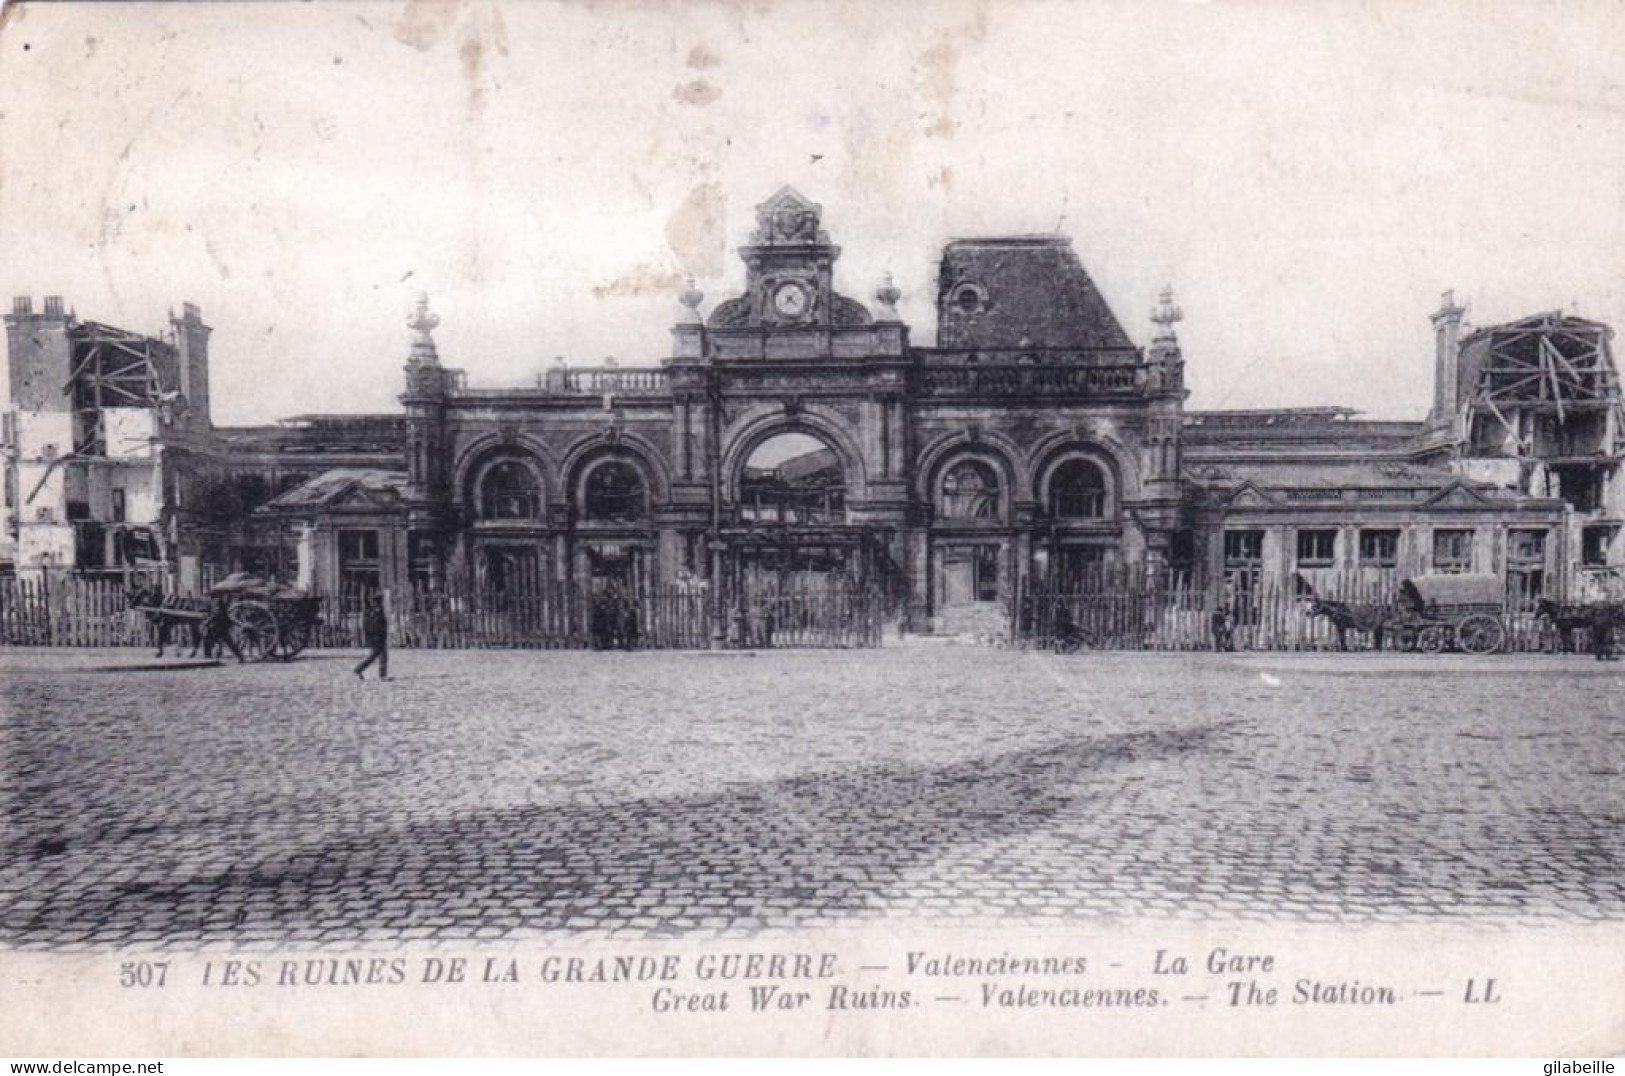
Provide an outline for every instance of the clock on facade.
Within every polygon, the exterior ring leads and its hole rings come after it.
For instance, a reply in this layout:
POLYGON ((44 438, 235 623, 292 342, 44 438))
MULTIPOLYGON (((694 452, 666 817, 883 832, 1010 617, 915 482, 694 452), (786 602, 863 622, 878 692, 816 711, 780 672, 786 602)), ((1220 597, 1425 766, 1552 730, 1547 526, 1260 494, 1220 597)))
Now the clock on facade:
POLYGON ((772 293, 772 302, 777 313, 786 318, 799 318, 805 315, 810 307, 810 297, 806 287, 797 283, 786 283, 778 286, 772 293))

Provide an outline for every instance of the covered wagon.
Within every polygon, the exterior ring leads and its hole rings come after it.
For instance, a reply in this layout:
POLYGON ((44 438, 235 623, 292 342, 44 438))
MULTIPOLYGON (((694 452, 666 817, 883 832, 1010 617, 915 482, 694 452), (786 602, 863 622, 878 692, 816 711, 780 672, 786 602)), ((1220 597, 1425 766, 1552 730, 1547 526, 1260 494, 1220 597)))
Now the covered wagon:
POLYGON ((1505 581, 1496 574, 1443 574, 1412 577, 1402 582, 1399 591, 1397 620, 1392 628, 1402 648, 1437 653, 1453 647, 1472 654, 1493 654, 1503 647, 1506 637, 1503 621, 1506 589, 1505 581))

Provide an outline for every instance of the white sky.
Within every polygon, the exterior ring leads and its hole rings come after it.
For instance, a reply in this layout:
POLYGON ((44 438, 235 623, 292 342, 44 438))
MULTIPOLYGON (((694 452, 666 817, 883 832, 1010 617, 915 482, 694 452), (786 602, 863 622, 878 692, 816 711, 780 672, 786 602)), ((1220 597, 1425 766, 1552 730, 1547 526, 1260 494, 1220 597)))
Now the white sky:
POLYGON ((1158 288, 1171 281, 1188 318, 1181 327, 1195 409, 1344 403, 1378 415, 1420 417, 1431 393, 1430 313, 1451 286, 1482 324, 1558 307, 1625 325, 1625 93, 1620 72, 1625 13, 1613 4, 914 3, 588 3, 59 5, 13 9, 0 42, 0 295, 62 293, 82 317, 149 332, 189 298, 213 326, 215 420, 243 424, 308 411, 394 410, 409 338, 402 321, 418 288, 431 292, 442 358, 485 385, 526 382, 553 356, 641 364, 666 355, 682 273, 695 273, 710 305, 739 289, 752 207, 786 181, 825 206, 825 226, 844 248, 837 283, 864 302, 889 268, 917 342, 931 343, 936 255, 952 236, 1053 230, 1058 222, 1139 344, 1158 288))

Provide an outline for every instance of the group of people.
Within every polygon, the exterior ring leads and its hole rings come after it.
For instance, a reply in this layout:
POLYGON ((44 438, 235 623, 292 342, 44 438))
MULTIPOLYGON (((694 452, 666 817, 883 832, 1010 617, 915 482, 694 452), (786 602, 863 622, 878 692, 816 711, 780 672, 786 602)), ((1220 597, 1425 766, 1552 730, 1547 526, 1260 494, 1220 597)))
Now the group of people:
POLYGON ((635 648, 639 639, 638 608, 635 596, 618 583, 609 582, 591 597, 589 628, 593 650, 613 649, 630 650, 635 648))

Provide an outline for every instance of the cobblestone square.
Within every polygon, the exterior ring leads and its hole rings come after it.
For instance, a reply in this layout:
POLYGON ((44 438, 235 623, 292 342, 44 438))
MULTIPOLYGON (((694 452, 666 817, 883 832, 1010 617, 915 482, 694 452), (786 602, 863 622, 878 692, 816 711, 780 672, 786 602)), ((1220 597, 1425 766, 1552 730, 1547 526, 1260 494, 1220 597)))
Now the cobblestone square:
POLYGON ((953 645, 860 652, 686 653, 398 652, 392 683, 356 682, 348 653, 313 653, 291 664, 112 672, 147 659, 130 651, 12 651, 0 656, 4 829, 0 943, 19 948, 246 945, 523 937, 558 931, 641 937, 732 934, 893 921, 1091 925, 1179 919, 1361 924, 1437 919, 1493 924, 1619 920, 1625 905, 1620 667, 1565 657, 1474 658, 1403 655, 1021 654, 953 645))

